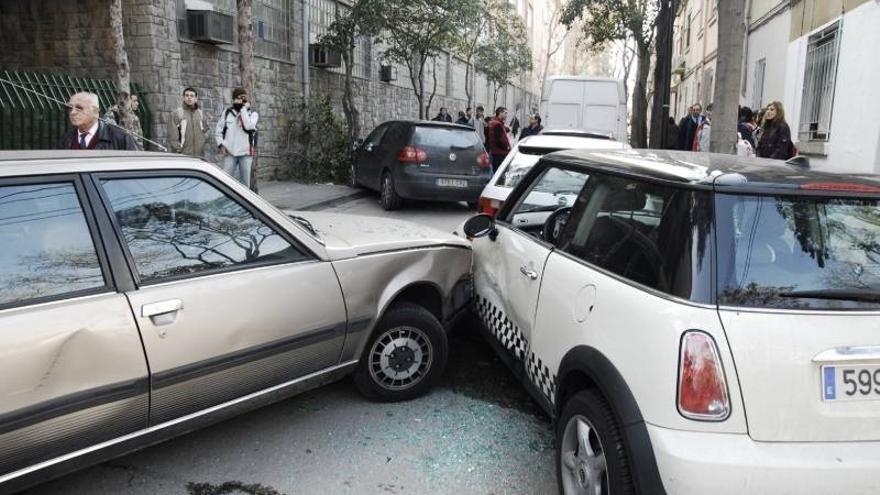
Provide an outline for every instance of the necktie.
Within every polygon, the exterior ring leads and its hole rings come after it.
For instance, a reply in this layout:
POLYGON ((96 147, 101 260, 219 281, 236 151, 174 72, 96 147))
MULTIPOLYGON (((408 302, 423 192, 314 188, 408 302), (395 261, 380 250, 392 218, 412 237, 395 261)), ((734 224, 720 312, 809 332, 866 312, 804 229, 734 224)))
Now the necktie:
POLYGON ((80 133, 80 138, 79 140, 80 148, 84 149, 87 147, 86 140, 87 135, 90 133, 86 132, 84 133, 80 133))

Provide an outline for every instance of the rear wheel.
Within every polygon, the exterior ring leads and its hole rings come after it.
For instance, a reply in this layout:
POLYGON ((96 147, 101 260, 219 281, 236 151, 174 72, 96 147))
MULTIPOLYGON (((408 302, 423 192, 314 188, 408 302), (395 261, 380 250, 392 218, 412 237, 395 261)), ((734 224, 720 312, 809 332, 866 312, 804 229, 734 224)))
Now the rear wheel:
POLYGON ((355 385, 362 394, 371 400, 384 401, 397 401, 413 399, 422 395, 438 382, 445 368, 448 355, 448 343, 445 331, 435 316, 423 307, 407 302, 391 308, 382 319, 366 347, 353 377, 355 385))
POLYGON ((394 210, 399 208, 401 204, 401 198, 397 193, 394 186, 393 178, 390 173, 386 171, 383 175, 381 184, 380 197, 381 207, 386 210, 394 210))
POLYGON ((557 428, 556 440, 557 444, 557 469, 559 492, 563 495, 585 494, 594 495, 626 495, 635 493, 627 462, 626 449, 620 433, 620 428, 608 404, 602 396, 593 390, 584 390, 573 395, 564 405, 557 428))

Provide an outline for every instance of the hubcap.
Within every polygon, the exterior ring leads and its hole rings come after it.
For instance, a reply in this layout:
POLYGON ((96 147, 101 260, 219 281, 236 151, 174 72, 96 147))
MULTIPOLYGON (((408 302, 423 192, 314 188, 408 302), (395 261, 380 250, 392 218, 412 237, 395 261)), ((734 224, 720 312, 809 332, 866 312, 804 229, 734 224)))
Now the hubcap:
POLYGON ((418 328, 407 326, 401 326, 388 330, 377 338, 370 351, 369 366, 371 377, 382 387, 389 390, 404 390, 413 386, 422 380, 430 368, 433 360, 433 350, 430 342, 426 335, 418 328))
POLYGON ((577 415, 570 419, 565 428, 562 439, 559 454, 561 458, 561 477, 564 493, 571 494, 608 495, 609 491, 608 484, 607 466, 604 449, 596 432, 589 420, 583 416, 577 415))

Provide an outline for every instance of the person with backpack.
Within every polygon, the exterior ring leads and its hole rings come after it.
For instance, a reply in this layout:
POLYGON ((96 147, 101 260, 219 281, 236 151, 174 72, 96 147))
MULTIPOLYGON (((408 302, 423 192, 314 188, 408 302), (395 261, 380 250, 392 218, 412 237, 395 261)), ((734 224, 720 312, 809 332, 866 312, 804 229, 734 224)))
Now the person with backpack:
POLYGON ((219 153, 223 160, 223 170, 247 187, 250 187, 251 168, 256 146, 258 114, 250 110, 249 98, 245 88, 235 88, 232 93, 233 105, 225 110, 218 121, 215 130, 215 138, 218 144, 219 153))
POLYGON ((785 112, 781 102, 775 101, 766 106, 763 118, 763 123, 760 138, 757 149, 757 156, 765 158, 771 158, 784 160, 788 160, 797 154, 796 149, 791 139, 791 131, 785 119, 785 112))

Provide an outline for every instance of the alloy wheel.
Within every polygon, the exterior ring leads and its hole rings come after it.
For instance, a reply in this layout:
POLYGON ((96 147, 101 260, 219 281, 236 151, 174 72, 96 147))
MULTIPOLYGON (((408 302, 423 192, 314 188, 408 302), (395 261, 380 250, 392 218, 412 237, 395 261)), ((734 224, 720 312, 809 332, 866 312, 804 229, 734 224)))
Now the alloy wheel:
POLYGON ((561 459, 561 479, 565 495, 583 494, 594 495, 608 495, 608 469, 605 457, 605 452, 596 430, 586 416, 576 415, 570 419, 565 428, 561 443, 560 453, 561 459))
POLYGON ((433 351, 430 341, 424 332, 417 328, 409 326, 400 326, 388 330, 378 337, 370 350, 369 357, 369 368, 370 374, 374 381, 385 389, 398 391, 410 388, 422 380, 430 370, 433 360, 433 351))

